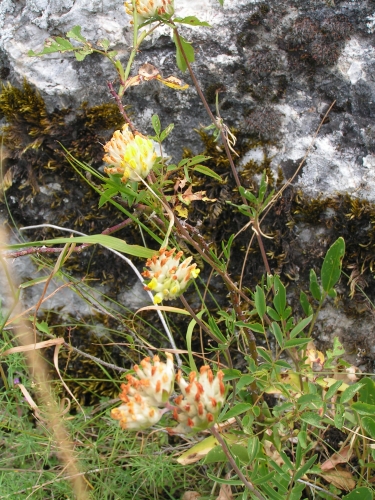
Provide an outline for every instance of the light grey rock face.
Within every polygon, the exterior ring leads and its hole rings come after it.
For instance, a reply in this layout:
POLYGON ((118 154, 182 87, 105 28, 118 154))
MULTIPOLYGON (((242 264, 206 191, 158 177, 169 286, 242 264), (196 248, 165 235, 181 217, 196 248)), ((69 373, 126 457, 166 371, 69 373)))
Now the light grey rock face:
MULTIPOLYGON (((275 168, 280 164, 289 176, 304 156, 323 115, 335 99, 336 104, 310 152, 299 179, 300 185, 306 193, 314 196, 345 192, 375 201, 374 179, 375 149, 375 99, 373 29, 374 8, 370 1, 337 2, 332 8, 326 1, 280 1, 261 2, 237 0, 227 1, 222 9, 215 0, 189 1, 176 1, 176 13, 181 16, 193 14, 210 23, 212 28, 181 28, 182 34, 192 41, 196 50, 196 62, 193 66, 213 109, 213 92, 216 87, 221 87, 222 115, 230 125, 247 130, 264 141, 273 141, 273 145, 267 147, 275 168)), ((109 62, 97 55, 92 55, 79 64, 71 54, 55 54, 40 58, 27 57, 28 49, 40 51, 44 41, 50 35, 62 36, 75 25, 81 25, 84 36, 95 42, 103 38, 109 39, 113 48, 119 51, 122 61, 126 62, 132 42, 129 18, 125 13, 122 2, 100 0, 91 1, 3 0, 0 9, 0 40, 2 73, 6 74, 9 68, 11 81, 20 83, 24 77, 38 88, 45 98, 49 108, 78 105, 86 100, 92 105, 109 100, 106 80, 115 80, 115 73, 109 62)), ((172 121, 177 125, 166 147, 171 154, 178 155, 185 146, 197 153, 201 148, 199 140, 190 130, 209 123, 187 73, 184 78, 192 86, 185 92, 176 92, 154 82, 129 90, 124 102, 133 106, 135 124, 141 131, 150 132, 150 118, 156 111, 160 116, 164 125, 172 121)), ((154 64, 166 75, 181 76, 175 64, 174 47, 169 28, 155 30, 150 39, 143 45, 134 67, 135 72, 144 61, 154 64)))

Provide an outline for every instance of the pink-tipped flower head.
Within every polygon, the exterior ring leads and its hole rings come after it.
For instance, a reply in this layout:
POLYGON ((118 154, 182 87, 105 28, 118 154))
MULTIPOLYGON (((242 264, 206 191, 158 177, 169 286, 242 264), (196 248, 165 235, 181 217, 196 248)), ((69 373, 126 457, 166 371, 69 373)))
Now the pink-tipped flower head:
MULTIPOLYGON (((174 0, 135 0, 136 9, 138 21, 138 25, 142 23, 148 19, 156 16, 157 15, 162 15, 164 14, 173 15, 174 11, 174 0)), ((127 14, 133 16, 133 5, 131 1, 125 2, 125 7, 127 14)))
POLYGON ((154 356, 152 361, 148 358, 143 359, 139 365, 134 366, 135 376, 131 375, 127 375, 127 383, 121 385, 122 391, 119 396, 123 403, 120 407, 116 408, 111 411, 112 418, 119 420, 122 428, 136 430, 144 429, 153 425, 158 422, 166 410, 160 408, 163 408, 171 395, 173 390, 175 374, 172 354, 166 352, 166 363, 160 361, 159 356, 154 356))
POLYGON ((154 425, 160 420, 164 412, 158 408, 149 406, 146 401, 141 401, 137 402, 136 400, 132 399, 118 407, 111 410, 111 417, 116 420, 119 420, 122 429, 133 430, 140 430, 145 429, 154 425))
POLYGON ((223 380, 224 373, 220 371, 214 376, 211 369, 207 366, 202 366, 198 377, 194 371, 190 373, 188 383, 182 376, 180 371, 175 379, 181 390, 181 394, 174 400, 176 407, 173 413, 173 417, 179 422, 178 426, 168 431, 171 433, 179 433, 188 434, 206 429, 214 425, 224 402, 226 393, 226 389, 223 380))
POLYGON ((105 167, 104 171, 108 174, 121 174, 123 184, 129 181, 137 181, 146 177, 153 167, 156 157, 153 144, 151 140, 139 133, 135 135, 129 130, 129 124, 124 124, 122 131, 118 130, 115 131, 111 140, 104 145, 105 155, 102 160, 112 165, 112 167, 105 167))
POLYGON ((154 304, 160 303, 164 300, 171 300, 176 298, 184 292, 192 280, 196 278, 200 272, 195 263, 191 265, 192 257, 188 258, 181 263, 179 262, 184 253, 180 251, 175 254, 176 248, 169 251, 165 249, 161 249, 152 258, 148 259, 146 265, 149 269, 145 270, 142 275, 149 280, 146 284, 145 289, 154 292, 154 304))

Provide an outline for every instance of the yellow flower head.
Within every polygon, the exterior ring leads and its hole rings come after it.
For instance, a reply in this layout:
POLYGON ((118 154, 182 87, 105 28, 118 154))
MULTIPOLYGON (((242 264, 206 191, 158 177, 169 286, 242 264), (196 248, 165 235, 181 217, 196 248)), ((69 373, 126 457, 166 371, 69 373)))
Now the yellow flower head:
MULTIPOLYGON (((174 12, 174 0, 135 0, 135 2, 138 20, 138 24, 142 23, 148 19, 157 15, 161 15, 165 14, 172 15, 174 12)), ((125 2, 125 7, 127 14, 133 16, 133 5, 131 1, 125 2)))
POLYGON ((181 263, 179 262, 184 253, 180 251, 175 254, 176 248, 169 251, 162 249, 150 259, 148 259, 146 265, 149 269, 146 270, 141 274, 150 281, 146 283, 145 289, 154 292, 154 304, 160 303, 164 300, 171 300, 176 298, 184 292, 190 283, 192 279, 197 277, 200 271, 195 263, 191 265, 192 257, 188 258, 181 263))
POLYGON ((129 129, 129 124, 124 124, 122 131, 118 130, 114 132, 113 136, 109 142, 104 146, 105 154, 103 161, 112 165, 112 167, 105 167, 104 171, 108 174, 122 174, 122 182, 125 183, 129 181, 139 181, 140 178, 145 178, 151 170, 154 164, 157 155, 151 140, 141 134, 134 135, 129 129))

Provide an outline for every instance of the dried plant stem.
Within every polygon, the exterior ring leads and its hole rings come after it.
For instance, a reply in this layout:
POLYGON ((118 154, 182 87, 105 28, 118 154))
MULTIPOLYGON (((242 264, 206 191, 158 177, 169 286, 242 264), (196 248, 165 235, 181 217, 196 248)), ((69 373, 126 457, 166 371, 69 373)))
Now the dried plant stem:
MULTIPOLYGON (((58 456, 68 476, 72 476, 70 481, 76 500, 89 500, 89 496, 84 479, 79 470, 74 448, 67 430, 61 417, 61 410, 52 392, 48 374, 48 367, 43 357, 38 349, 25 350, 24 354, 30 368, 30 374, 35 383, 35 392, 48 429, 53 438, 56 448, 58 456)), ((21 319, 18 324, 15 332, 18 340, 23 346, 28 346, 35 343, 35 339, 32 330, 31 331, 21 319)), ((4 241, 4 235, 2 234, 2 241, 4 241)))

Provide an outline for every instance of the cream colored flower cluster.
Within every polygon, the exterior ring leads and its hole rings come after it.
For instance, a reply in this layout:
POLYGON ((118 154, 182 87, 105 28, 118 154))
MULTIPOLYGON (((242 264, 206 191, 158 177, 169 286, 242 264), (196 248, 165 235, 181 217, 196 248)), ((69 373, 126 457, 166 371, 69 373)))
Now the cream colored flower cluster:
POLYGON ((189 373, 189 383, 182 377, 180 369, 175 379, 182 393, 174 399, 175 406, 171 405, 169 401, 174 388, 175 374, 173 362, 173 357, 170 353, 166 353, 166 363, 160 361, 159 356, 154 356, 153 361, 146 357, 139 366, 134 366, 135 376, 128 374, 127 379, 128 383, 121 385, 122 392, 119 396, 123 403, 117 408, 111 410, 111 418, 119 420, 122 428, 129 430, 142 430, 156 424, 166 412, 171 410, 173 417, 178 423, 177 427, 167 429, 172 434, 180 433, 188 434, 209 428, 215 423, 224 402, 226 390, 223 381, 224 374, 220 370, 215 377, 208 366, 201 367, 199 375, 194 372, 189 373))
POLYGON ((165 249, 160 249, 158 254, 155 254, 152 258, 148 259, 146 265, 150 269, 144 271, 141 275, 150 280, 146 284, 145 289, 154 292, 154 304, 160 303, 164 300, 171 300, 176 298, 184 292, 193 278, 197 277, 200 271, 195 264, 191 264, 192 256, 180 263, 180 260, 183 255, 182 250, 175 254, 176 248, 169 251, 165 249))
POLYGON ((129 181, 137 181, 146 177, 153 167, 157 156, 153 144, 151 140, 139 133, 134 135, 129 129, 129 124, 124 124, 122 131, 118 130, 115 131, 110 141, 103 146, 107 154, 103 157, 103 161, 112 165, 112 167, 105 167, 104 171, 108 174, 121 174, 123 184, 129 181))
POLYGON ((178 426, 172 429, 168 429, 170 433, 178 433, 187 434, 207 429, 215 423, 224 402, 226 390, 223 381, 224 374, 220 370, 214 378, 214 376, 209 366, 206 365, 201 367, 199 375, 192 371, 189 376, 189 383, 183 378, 180 370, 177 375, 176 380, 182 394, 175 398, 174 402, 177 406, 173 411, 173 417, 179 422, 178 426))
POLYGON ((170 353, 166 353, 167 362, 163 364, 158 356, 154 356, 152 363, 149 357, 141 361, 141 367, 135 365, 134 370, 138 378, 131 375, 127 375, 128 384, 121 384, 122 393, 119 396, 123 403, 120 407, 116 408, 111 411, 112 418, 119 420, 122 428, 140 430, 151 426, 157 423, 161 418, 164 412, 160 407, 164 407, 170 396, 173 390, 175 374, 173 362, 173 357, 170 353))
MULTIPOLYGON (((142 23, 148 19, 157 15, 161 15, 165 14, 172 15, 174 12, 174 0, 135 0, 135 4, 137 13, 138 20, 138 24, 142 23)), ((125 7, 127 14, 133 16, 133 5, 131 1, 125 2, 125 7)))

